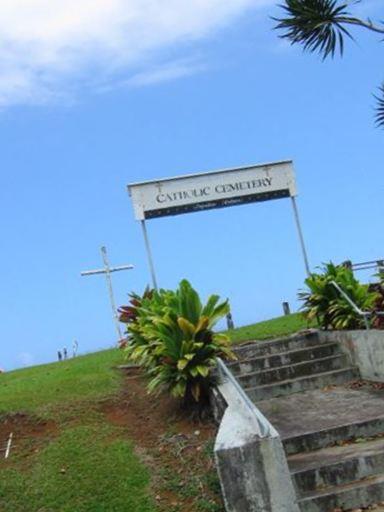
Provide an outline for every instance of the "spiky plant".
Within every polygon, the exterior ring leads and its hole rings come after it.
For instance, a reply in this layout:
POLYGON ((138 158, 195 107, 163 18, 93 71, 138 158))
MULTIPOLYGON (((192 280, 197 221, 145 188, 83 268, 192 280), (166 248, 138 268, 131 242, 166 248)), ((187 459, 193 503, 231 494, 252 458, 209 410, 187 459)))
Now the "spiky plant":
MULTIPOLYGON (((219 296, 211 295, 204 306, 201 301, 198 294, 187 280, 182 280, 177 290, 163 290, 155 291, 139 300, 135 295, 135 314, 127 316, 127 331, 129 340, 125 348, 127 356, 133 361, 141 365, 149 378, 148 390, 151 392, 157 389, 168 389, 173 396, 182 398, 186 406, 197 403, 207 405, 209 388, 215 381, 214 369, 217 357, 231 358, 235 357, 230 348, 230 341, 227 336, 213 331, 214 325, 229 312, 228 301, 220 302, 219 296)), ((129 306, 127 312, 132 313, 129 306)))
POLYGON ((338 4, 337 0, 286 0, 286 3, 280 6, 286 12, 286 17, 274 19, 278 22, 275 28, 284 30, 284 32, 280 37, 290 40, 291 44, 298 43, 303 44, 305 50, 312 52, 318 51, 324 59, 329 56, 333 57, 338 48, 341 55, 344 49, 344 36, 351 38, 353 37, 343 25, 347 23, 356 23, 357 19, 351 17, 347 9, 348 3, 338 4))
POLYGON ((379 87, 379 95, 375 96, 377 102, 376 111, 376 124, 379 126, 384 127, 384 83, 383 85, 379 87))
MULTIPOLYGON (((334 57, 336 53, 343 55, 345 43, 344 38, 354 39, 346 26, 358 26, 384 35, 384 24, 376 25, 369 19, 365 20, 352 16, 349 9, 352 4, 356 4, 359 0, 352 1, 326 0, 286 0, 280 6, 285 15, 279 18, 273 18, 277 23, 275 28, 282 31, 281 38, 288 40, 293 44, 301 44, 306 51, 319 53, 323 60, 328 57, 334 57)), ((384 89, 383 85, 380 89, 380 97, 376 97, 377 101, 376 114, 376 124, 384 128, 384 89)))
POLYGON ((325 329, 353 329, 364 328, 364 322, 362 318, 351 305, 339 292, 332 284, 332 281, 336 282, 354 303, 363 311, 374 311, 374 306, 378 296, 376 292, 370 290, 368 285, 361 284, 354 276, 351 269, 342 265, 337 266, 332 263, 324 265, 321 273, 312 273, 305 281, 307 286, 307 290, 299 292, 299 297, 304 303, 304 315, 310 320, 317 319, 320 326, 325 329))

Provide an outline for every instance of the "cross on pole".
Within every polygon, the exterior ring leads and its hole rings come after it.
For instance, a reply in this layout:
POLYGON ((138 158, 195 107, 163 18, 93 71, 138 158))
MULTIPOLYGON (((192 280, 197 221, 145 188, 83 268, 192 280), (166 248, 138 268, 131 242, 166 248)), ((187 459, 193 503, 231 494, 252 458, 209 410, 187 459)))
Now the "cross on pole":
POLYGON ((98 274, 105 274, 113 314, 113 318, 115 323, 116 330, 118 335, 118 342, 123 338, 120 325, 116 306, 114 296, 112 284, 111 273, 114 272, 132 269, 134 268, 133 265, 124 265, 113 267, 112 268, 109 264, 106 247, 102 245, 101 250, 104 267, 105 268, 92 270, 82 271, 81 276, 93 275, 98 274))

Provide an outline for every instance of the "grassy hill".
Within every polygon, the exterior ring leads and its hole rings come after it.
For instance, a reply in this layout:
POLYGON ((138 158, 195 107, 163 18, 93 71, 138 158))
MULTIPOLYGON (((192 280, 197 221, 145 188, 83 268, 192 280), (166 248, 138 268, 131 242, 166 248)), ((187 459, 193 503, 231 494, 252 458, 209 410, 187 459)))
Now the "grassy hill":
MULTIPOLYGON (((215 431, 214 424, 196 425, 182 415, 176 402, 165 395, 148 396, 145 391, 145 383, 137 370, 120 371, 115 367, 124 362, 123 352, 113 349, 75 358, 67 361, 18 370, 0 375, 0 450, 4 448, 8 435, 13 432, 14 442, 9 460, 4 460, 0 451, 0 511, 5 512, 153 512, 157 511, 210 512, 223 511, 212 457, 212 448, 215 431)), ((298 314, 232 330, 230 335, 236 343, 249 339, 263 339, 289 334, 306 326, 298 314)))
POLYGON ((300 313, 295 313, 287 316, 283 316, 242 327, 230 331, 230 336, 233 343, 240 343, 249 340, 263 340, 285 336, 291 335, 300 330, 306 329, 310 326, 300 313))
POLYGON ((123 361, 123 355, 116 350, 109 350, 58 363, 19 370, 0 376, 1 395, 0 408, 0 446, 4 444, 11 430, 14 436, 14 446, 8 461, 0 461, 0 510, 4 512, 99 511, 113 511, 134 510, 140 512, 152 512, 155 508, 149 493, 149 471, 134 453, 132 443, 118 427, 108 423, 98 406, 100 399, 110 397, 117 393, 121 384, 121 376, 112 367, 123 361))

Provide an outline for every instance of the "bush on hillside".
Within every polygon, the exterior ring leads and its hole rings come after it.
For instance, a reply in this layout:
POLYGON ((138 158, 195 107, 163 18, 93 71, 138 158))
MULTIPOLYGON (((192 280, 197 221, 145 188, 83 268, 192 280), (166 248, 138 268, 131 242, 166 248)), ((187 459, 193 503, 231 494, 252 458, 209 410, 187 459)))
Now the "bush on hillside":
POLYGON ((374 312, 372 324, 374 328, 379 329, 384 329, 384 315, 382 314, 384 311, 384 273, 381 268, 376 276, 380 281, 369 285, 369 290, 376 293, 376 299, 374 305, 374 312))
POLYGON ((299 297, 304 303, 304 314, 308 320, 316 319, 321 327, 325 329, 331 328, 340 330, 347 329, 359 329, 365 327, 364 320, 332 284, 334 280, 354 303, 363 311, 374 311, 378 296, 377 292, 370 289, 369 285, 362 284, 355 278, 351 268, 341 265, 337 266, 332 263, 324 265, 321 273, 313 273, 305 280, 308 290, 299 292, 299 297))
POLYGON ((163 388, 168 389, 174 397, 182 397, 186 404, 199 402, 204 403, 208 398, 209 388, 214 381, 213 370, 216 365, 216 357, 234 358, 228 336, 213 332, 214 325, 230 311, 228 301, 220 302, 219 296, 213 294, 203 306, 198 294, 187 280, 183 280, 176 291, 166 290, 147 290, 142 297, 132 294, 130 305, 120 308, 121 318, 127 325, 128 340, 125 350, 129 359, 141 365, 149 377, 148 392, 163 388))

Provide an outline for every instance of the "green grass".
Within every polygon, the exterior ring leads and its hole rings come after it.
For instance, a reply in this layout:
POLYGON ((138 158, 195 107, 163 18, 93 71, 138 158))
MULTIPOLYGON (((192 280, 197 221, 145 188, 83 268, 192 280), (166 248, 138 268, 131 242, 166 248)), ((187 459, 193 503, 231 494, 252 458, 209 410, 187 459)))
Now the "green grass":
POLYGON ((227 332, 228 333, 233 343, 239 343, 250 340, 263 340, 285 336, 291 335, 300 330, 308 328, 308 323, 299 312, 288 316, 284 316, 242 327, 227 332))
POLYGON ((154 512, 154 506, 148 493, 149 473, 134 454, 131 444, 123 439, 119 439, 119 429, 99 425, 94 427, 81 426, 65 430, 59 438, 49 443, 41 453, 34 455, 27 470, 21 471, 14 463, 9 469, 2 469, 0 483, 0 511, 5 512, 75 512, 123 512, 127 511, 144 512, 154 512))
MULTIPOLYGON (((0 375, 0 422, 3 414, 22 411, 37 417, 53 419, 57 427, 54 433, 41 440, 39 448, 24 452, 16 448, 8 462, 0 461, 0 511, 5 512, 153 512, 159 509, 152 500, 148 470, 135 454, 134 448, 121 429, 108 424, 98 407, 100 400, 118 393, 122 385, 122 375, 113 368, 125 360, 122 352, 112 349, 61 362, 14 371, 0 375)), ((266 339, 291 334, 308 326, 299 314, 287 316, 232 330, 230 335, 234 343, 252 339, 266 339)), ((218 505, 201 497, 198 510, 210 512, 218 511, 218 505)), ((198 494, 198 485, 183 488, 183 493, 198 494)))
MULTIPOLYGON (((95 399, 112 394, 120 388, 120 375, 112 368, 124 361, 122 353, 117 350, 113 349, 78 357, 64 362, 38 366, 6 373, 0 376, 1 393, 0 408, 0 414, 9 411, 18 411, 37 412, 41 415, 46 415, 51 410, 65 403, 95 399)), ((301 314, 297 313, 288 316, 284 316, 235 329, 228 332, 232 341, 238 343, 249 340, 263 340, 292 334, 308 326, 301 314)))
POLYGON ((95 399, 115 392, 120 386, 120 377, 113 367, 124 362, 123 354, 115 349, 111 349, 57 363, 32 367, 3 374, 0 377, 1 392, 0 407, 0 414, 7 411, 15 411, 38 412, 43 415, 46 410, 50 410, 65 403, 95 399))
MULTIPOLYGON (((0 414, 27 411, 37 418, 48 417, 56 423, 55 433, 46 436, 39 448, 28 452, 15 448, 8 462, 1 461, 0 496, 0 512, 124 512, 130 510, 137 512, 155 512, 156 508, 151 497, 149 472, 135 454, 134 448, 121 429, 108 424, 97 406, 99 400, 116 393, 122 386, 121 374, 113 368, 124 361, 123 354, 115 349, 79 357, 63 362, 23 369, 0 375, 1 396, 0 403, 0 414)), ((23 442, 15 437, 15 445, 23 442)))

